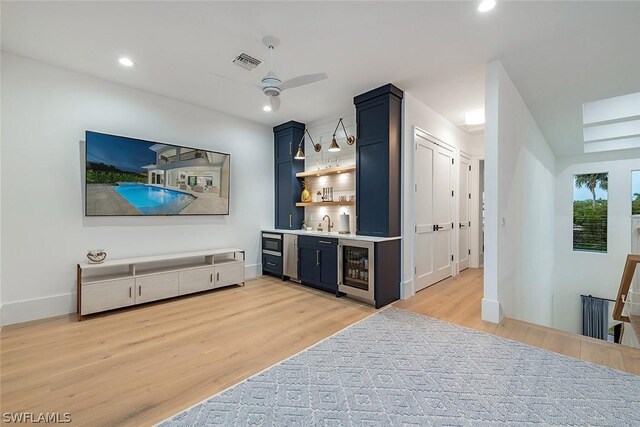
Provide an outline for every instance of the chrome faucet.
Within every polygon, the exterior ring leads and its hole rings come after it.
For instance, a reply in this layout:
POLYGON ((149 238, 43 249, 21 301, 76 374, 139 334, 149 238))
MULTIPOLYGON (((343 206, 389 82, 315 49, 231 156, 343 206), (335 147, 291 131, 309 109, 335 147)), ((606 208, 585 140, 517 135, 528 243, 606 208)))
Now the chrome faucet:
POLYGON ((326 218, 328 221, 328 225, 327 229, 330 233, 333 227, 333 223, 332 225, 331 220, 329 216, 330 215, 326 215, 322 218, 323 222, 326 218))

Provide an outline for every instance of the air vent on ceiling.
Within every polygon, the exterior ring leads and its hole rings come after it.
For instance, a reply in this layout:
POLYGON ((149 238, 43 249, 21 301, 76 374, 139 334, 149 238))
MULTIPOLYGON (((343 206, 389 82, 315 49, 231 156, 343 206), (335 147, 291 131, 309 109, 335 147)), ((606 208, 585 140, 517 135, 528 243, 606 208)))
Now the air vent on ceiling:
POLYGON ((258 67, 258 66, 263 62, 243 52, 241 52, 231 62, 247 70, 251 71, 258 67))

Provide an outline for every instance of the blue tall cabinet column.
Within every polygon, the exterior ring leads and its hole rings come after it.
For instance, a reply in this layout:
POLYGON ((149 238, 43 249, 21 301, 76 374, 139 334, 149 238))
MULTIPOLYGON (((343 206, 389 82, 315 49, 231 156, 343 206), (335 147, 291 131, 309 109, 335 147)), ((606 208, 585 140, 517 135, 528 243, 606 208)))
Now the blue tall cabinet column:
POLYGON ((357 125, 356 160, 356 220, 357 234, 370 236, 391 237, 401 236, 401 135, 403 91, 390 83, 354 98, 357 125))
POLYGON ((300 229, 304 218, 304 208, 295 206, 299 200, 302 189, 301 182, 296 177, 296 173, 304 171, 304 160, 294 160, 298 145, 304 134, 305 124, 291 121, 274 127, 275 186, 275 228, 287 230, 300 229))

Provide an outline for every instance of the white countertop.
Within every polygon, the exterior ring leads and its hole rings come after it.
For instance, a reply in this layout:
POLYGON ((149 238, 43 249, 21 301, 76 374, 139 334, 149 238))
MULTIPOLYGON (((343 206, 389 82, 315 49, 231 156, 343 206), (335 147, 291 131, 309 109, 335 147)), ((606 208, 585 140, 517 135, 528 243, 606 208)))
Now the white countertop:
POLYGON ((322 232, 318 231, 292 230, 270 229, 264 229, 261 231, 266 232, 288 234, 302 235, 341 239, 372 242, 382 242, 402 239, 400 236, 394 237, 381 237, 357 235, 353 233, 349 234, 341 234, 337 232, 322 232))

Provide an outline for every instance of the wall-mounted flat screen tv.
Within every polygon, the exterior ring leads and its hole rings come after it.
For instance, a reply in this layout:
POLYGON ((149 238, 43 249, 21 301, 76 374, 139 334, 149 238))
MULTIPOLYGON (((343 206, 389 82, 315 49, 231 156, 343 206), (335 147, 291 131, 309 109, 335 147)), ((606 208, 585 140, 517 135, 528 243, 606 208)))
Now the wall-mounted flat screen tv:
POLYGON ((87 131, 86 136, 86 194, 85 216, 156 216, 179 215, 229 215, 230 166, 230 154, 221 153, 195 148, 148 141, 87 131))

